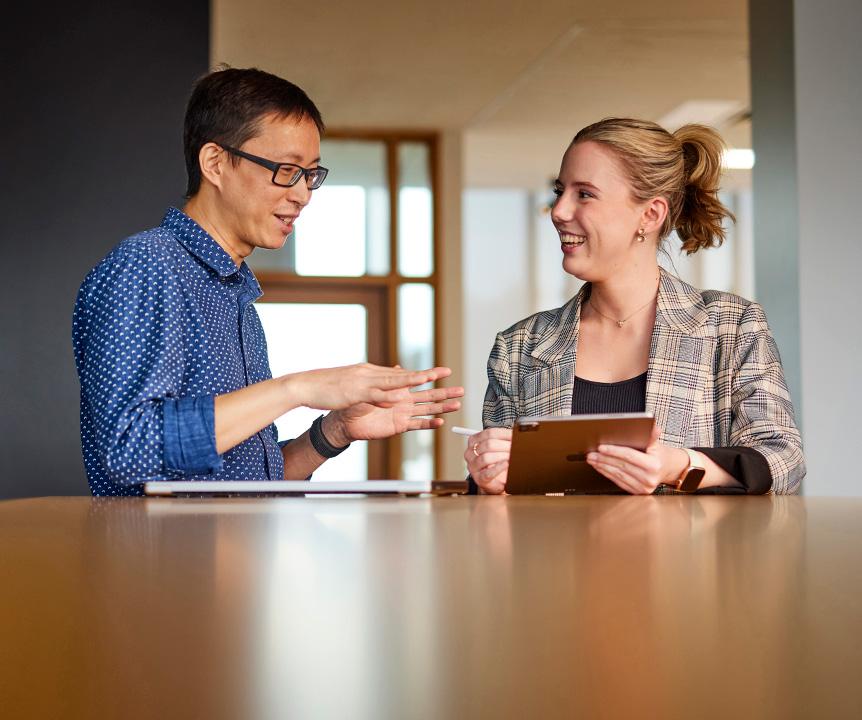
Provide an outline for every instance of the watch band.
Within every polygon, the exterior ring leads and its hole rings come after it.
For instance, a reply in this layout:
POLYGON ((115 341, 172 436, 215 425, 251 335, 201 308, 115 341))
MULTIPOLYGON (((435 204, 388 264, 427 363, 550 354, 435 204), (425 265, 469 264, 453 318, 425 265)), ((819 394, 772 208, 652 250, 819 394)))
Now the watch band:
POLYGON ((309 431, 309 439, 316 452, 325 458, 329 459, 335 457, 345 451, 350 445, 350 443, 342 447, 337 447, 331 444, 324 435, 322 428, 322 421, 325 416, 321 415, 314 420, 309 431))
POLYGON ((680 476, 676 489, 681 492, 688 493, 696 491, 699 487, 705 475, 706 470, 696 452, 688 448, 683 448, 689 457, 689 465, 680 476))

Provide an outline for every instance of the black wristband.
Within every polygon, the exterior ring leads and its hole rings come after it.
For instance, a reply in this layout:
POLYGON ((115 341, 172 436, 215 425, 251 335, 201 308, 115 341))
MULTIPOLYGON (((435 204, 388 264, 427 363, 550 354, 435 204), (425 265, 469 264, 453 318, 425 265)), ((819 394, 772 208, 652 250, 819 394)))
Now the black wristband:
POLYGON ((342 447, 335 447, 328 441, 323 432, 322 427, 322 421, 325 416, 321 415, 316 418, 312 424, 309 431, 309 439, 316 452, 326 459, 335 457, 347 449, 350 445, 350 443, 342 447))

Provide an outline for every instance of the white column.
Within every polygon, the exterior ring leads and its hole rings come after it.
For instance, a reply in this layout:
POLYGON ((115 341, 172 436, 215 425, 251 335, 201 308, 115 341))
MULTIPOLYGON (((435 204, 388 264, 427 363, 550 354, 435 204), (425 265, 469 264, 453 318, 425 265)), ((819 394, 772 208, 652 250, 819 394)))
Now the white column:
POLYGON ((859 74, 862 69, 862 3, 857 0, 795 0, 796 128, 798 175, 800 339, 804 437, 809 470, 804 493, 811 495, 862 495, 862 473, 859 469, 860 425, 858 415, 862 407, 862 319, 859 309, 862 304, 862 231, 862 81, 859 74))
POLYGON ((750 11, 753 135, 756 160, 753 177, 754 231, 757 299, 764 305, 779 344, 803 434, 808 472, 802 491, 808 495, 862 495, 862 479, 858 471, 858 411, 862 406, 859 373, 862 368, 862 319, 859 315, 862 256, 859 191, 862 186, 862 85, 858 77, 862 62, 862 45, 857 38, 862 26, 862 4, 855 0, 752 0, 750 11))

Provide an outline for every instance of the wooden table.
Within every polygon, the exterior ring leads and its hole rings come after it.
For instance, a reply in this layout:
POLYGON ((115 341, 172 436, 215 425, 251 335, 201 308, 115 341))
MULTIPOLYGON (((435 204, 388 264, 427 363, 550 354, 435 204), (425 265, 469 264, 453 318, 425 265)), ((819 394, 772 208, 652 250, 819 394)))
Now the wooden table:
POLYGON ((4 718, 553 718, 862 718, 862 500, 784 497, 667 497, 354 498, 209 500, 47 498, 0 503, 0 714, 4 718))

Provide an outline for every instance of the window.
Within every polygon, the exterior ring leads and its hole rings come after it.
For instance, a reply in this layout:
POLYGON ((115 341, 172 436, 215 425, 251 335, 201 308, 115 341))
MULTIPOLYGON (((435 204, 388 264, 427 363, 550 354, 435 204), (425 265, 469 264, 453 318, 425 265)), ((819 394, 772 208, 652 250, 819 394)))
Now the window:
MULTIPOLYGON (((299 217, 295 231, 280 251, 256 251, 249 260, 265 293, 257 305, 266 332, 273 375, 364 361, 419 369, 436 365, 438 288, 436 270, 437 195, 435 191, 436 138, 432 135, 387 133, 352 134, 331 132, 321 143, 322 163, 331 169, 328 178, 299 217)), ((359 443, 315 472, 315 480, 380 478, 433 479, 438 464, 435 432, 422 431, 383 441, 359 443)), ((280 438, 293 437, 306 430, 318 412, 299 408, 276 421, 280 438)))

